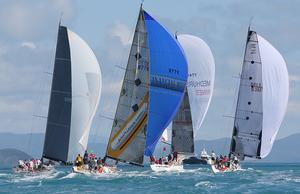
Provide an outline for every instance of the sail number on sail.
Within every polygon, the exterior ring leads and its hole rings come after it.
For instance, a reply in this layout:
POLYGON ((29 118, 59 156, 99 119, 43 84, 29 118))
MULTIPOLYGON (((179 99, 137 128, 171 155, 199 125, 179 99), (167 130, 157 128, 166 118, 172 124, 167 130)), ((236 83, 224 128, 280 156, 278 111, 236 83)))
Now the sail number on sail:
POLYGON ((252 82, 251 85, 251 91, 254 92, 262 92, 262 90, 263 88, 261 83, 256 83, 252 82))

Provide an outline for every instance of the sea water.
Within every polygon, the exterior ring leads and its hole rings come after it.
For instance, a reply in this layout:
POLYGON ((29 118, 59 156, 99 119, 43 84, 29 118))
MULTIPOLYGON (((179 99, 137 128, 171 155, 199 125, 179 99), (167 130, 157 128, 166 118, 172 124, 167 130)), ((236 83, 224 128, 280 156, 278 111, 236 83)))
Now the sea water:
POLYGON ((72 173, 70 167, 58 167, 53 171, 42 173, 29 175, 13 173, 12 169, 4 169, 0 170, 0 192, 3 193, 93 193, 140 193, 144 194, 149 193, 207 193, 223 193, 227 194, 232 193, 300 193, 300 164, 248 163, 242 163, 243 170, 235 172, 215 174, 211 171, 210 166, 200 165, 191 165, 185 166, 183 171, 179 172, 153 172, 149 166, 143 167, 120 165, 118 172, 114 174, 94 175, 89 176, 80 174, 72 173))

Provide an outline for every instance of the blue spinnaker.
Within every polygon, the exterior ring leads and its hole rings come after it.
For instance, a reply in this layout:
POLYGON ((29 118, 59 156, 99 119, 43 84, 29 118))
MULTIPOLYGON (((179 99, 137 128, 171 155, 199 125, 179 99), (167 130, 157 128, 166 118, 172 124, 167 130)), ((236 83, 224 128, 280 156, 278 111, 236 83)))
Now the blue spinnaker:
POLYGON ((188 68, 186 59, 183 50, 178 42, 171 33, 154 19, 148 13, 144 11, 145 20, 148 33, 149 46, 150 52, 150 94, 149 111, 147 135, 145 154, 150 157, 153 153, 156 145, 164 130, 169 124, 175 115, 183 98, 183 96, 186 84, 188 72, 188 68))

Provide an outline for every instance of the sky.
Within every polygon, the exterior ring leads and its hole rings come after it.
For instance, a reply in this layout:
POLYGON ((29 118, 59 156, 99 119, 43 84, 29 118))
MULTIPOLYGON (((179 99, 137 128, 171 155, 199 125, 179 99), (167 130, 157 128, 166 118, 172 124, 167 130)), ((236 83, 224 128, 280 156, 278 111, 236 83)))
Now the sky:
MULTIPOLYGON (((137 0, 108 0, 82 0, 0 0, 0 132, 23 133, 45 133, 46 119, 32 115, 47 116, 56 43, 58 24, 61 17, 63 24, 83 38, 95 52, 101 66, 103 86, 100 104, 91 129, 90 141, 106 141, 110 132, 123 78, 125 71, 116 66, 126 67, 130 47, 141 1, 137 0)), ((201 0, 166 0, 162 1, 154 0, 145 0, 143 8, 169 29, 173 33, 187 33, 200 37, 209 45, 215 58, 216 72, 214 91, 210 107, 202 126, 195 139, 215 139, 225 137, 230 137, 232 133, 233 119, 223 116, 233 116, 239 80, 236 78, 240 73, 242 65, 247 29, 251 17, 252 19, 251 27, 270 42, 278 49, 285 59, 288 68, 290 80, 290 93, 288 106, 285 117, 278 134, 277 138, 282 138, 300 132, 300 41, 299 37, 300 31, 300 1, 292 0, 259 0, 253 1, 231 0, 222 1, 214 0, 207 1, 201 0)))

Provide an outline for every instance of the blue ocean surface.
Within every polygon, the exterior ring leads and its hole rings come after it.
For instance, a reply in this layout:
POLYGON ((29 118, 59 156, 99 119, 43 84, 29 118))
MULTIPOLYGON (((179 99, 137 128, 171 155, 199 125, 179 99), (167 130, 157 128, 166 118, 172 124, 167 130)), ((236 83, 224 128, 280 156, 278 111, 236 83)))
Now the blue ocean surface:
POLYGON ((285 164, 263 163, 243 163, 241 167, 245 170, 235 172, 218 174, 214 174, 211 170, 209 166, 199 165, 193 165, 185 166, 185 170, 181 172, 153 172, 149 166, 141 167, 122 165, 119 166, 119 171, 115 174, 106 175, 90 176, 72 173, 70 167, 57 167, 54 171, 38 174, 26 175, 13 173, 12 169, 4 169, 0 170, 0 192, 3 193, 144 193, 217 193, 300 193, 300 164, 285 164))

